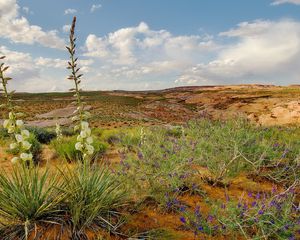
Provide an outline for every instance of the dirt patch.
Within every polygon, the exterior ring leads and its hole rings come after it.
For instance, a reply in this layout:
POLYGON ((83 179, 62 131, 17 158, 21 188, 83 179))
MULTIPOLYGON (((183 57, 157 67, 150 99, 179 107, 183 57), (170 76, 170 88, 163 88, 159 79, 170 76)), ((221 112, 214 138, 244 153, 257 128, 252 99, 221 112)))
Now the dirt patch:
MULTIPOLYGON (((74 115, 74 111, 78 108, 75 106, 68 106, 68 107, 57 109, 54 110, 43 114, 36 115, 36 118, 41 119, 45 119, 62 118, 66 118, 70 117, 74 115)), ((89 106, 85 106, 84 109, 85 110, 89 110, 93 107, 89 106)))

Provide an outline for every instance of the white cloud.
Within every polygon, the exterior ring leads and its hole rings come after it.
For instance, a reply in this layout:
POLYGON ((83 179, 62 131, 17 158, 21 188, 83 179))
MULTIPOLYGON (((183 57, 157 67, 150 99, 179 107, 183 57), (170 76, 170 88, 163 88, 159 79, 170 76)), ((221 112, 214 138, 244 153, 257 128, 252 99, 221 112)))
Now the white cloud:
POLYGON ((22 10, 27 14, 33 14, 33 10, 32 12, 29 7, 24 6, 23 8, 22 6, 22 10))
MULTIPOLYGON (((41 67, 44 68, 49 68, 66 69, 67 67, 67 59, 63 59, 55 58, 57 59, 51 58, 39 57, 34 60, 36 65, 41 67)), ((86 60, 79 59, 78 62, 78 64, 80 67, 81 72, 88 72, 89 69, 90 71, 90 67, 88 67, 94 63, 95 62, 91 59, 84 59, 86 60)))
POLYGON ((31 25, 26 18, 20 15, 19 10, 20 8, 15 0, 0 0, 0 37, 9 39, 13 42, 18 43, 22 43, 31 44, 38 43, 44 46, 52 48, 56 48, 60 49, 64 48, 64 40, 57 35, 57 31, 53 30, 45 32, 40 26, 31 25))
POLYGON ((62 27, 62 31, 65 32, 69 32, 71 27, 71 25, 65 25, 62 27))
MULTIPOLYGON (((174 84, 175 76, 181 73, 185 69, 200 61, 201 62, 208 55, 215 52, 219 47, 214 41, 212 36, 206 35, 201 36, 197 35, 184 35, 174 36, 169 32, 165 30, 152 30, 146 23, 142 22, 138 25, 133 27, 123 28, 101 37, 91 34, 86 39, 84 55, 95 59, 95 65, 103 66, 100 68, 92 68, 93 72, 91 78, 102 87, 101 83, 105 82, 110 84, 104 84, 105 88, 127 88, 140 89, 146 86, 150 89, 164 88, 174 84)), ((93 81, 89 81, 89 85, 94 85, 93 81)))
POLYGON ((93 4, 91 7, 90 12, 94 12, 102 7, 102 5, 100 4, 93 4))
MULTIPOLYGON (((87 38, 83 47, 79 47, 79 66, 84 74, 85 73, 83 82, 87 89, 156 89, 189 84, 195 85, 257 83, 276 84, 291 84, 300 82, 299 72, 300 66, 300 22, 293 20, 283 19, 278 21, 260 20, 239 23, 236 27, 220 33, 215 36, 205 35, 175 35, 165 30, 153 30, 147 24, 142 22, 136 26, 120 29, 103 36, 97 36, 91 33, 87 38)), ((64 80, 68 73, 66 69, 66 60, 58 58, 51 58, 41 57, 34 59, 28 54, 9 51, 5 48, 0 48, 5 50, 13 68, 19 79, 23 79, 24 74, 26 85, 17 84, 13 85, 18 89, 25 86, 27 91, 30 87, 34 91, 46 91, 50 89, 67 90, 69 82, 64 80), (47 84, 38 84, 38 80, 43 83, 46 78, 47 84)))
POLYGON ((37 66, 40 66, 50 68, 62 68, 62 69, 66 68, 66 65, 67 61, 65 60, 60 59, 56 59, 40 57, 36 59, 35 58, 35 62, 37 66))
POLYGON ((276 0, 272 2, 271 5, 277 5, 289 3, 292 4, 300 5, 300 0, 276 0))
POLYGON ((237 28, 221 33, 220 36, 226 36, 230 38, 236 38, 235 43, 224 45, 222 49, 213 60, 207 63, 198 63, 188 69, 177 79, 177 83, 189 83, 189 81, 200 84, 205 83, 218 84, 245 83, 250 82, 283 84, 296 83, 300 80, 297 73, 300 66, 300 23, 292 20, 283 20, 275 22, 269 21, 261 21, 247 22, 239 24, 237 28))
POLYGON ((29 82, 34 79, 38 79, 40 75, 40 70, 36 67, 32 58, 30 54, 21 52, 13 51, 10 50, 4 46, 0 46, 0 55, 6 55, 5 63, 11 67, 7 70, 7 75, 13 77, 13 81, 11 81, 9 86, 10 90, 17 89, 21 91, 23 91, 20 86, 23 86, 24 83, 29 82))
POLYGON ((117 65, 129 65, 143 62, 150 63, 153 61, 171 61, 175 60, 181 62, 190 62, 194 58, 199 58, 199 54, 205 52, 213 50, 217 47, 211 37, 205 36, 174 36, 169 32, 165 30, 161 30, 155 31, 150 29, 146 23, 141 22, 138 26, 120 29, 103 37, 98 37, 92 34, 87 37, 85 45, 86 49, 85 55, 91 57, 98 58, 104 61, 117 65))
POLYGON ((77 11, 76 9, 69 8, 65 10, 64 13, 66 15, 70 14, 74 14, 78 12, 77 11))

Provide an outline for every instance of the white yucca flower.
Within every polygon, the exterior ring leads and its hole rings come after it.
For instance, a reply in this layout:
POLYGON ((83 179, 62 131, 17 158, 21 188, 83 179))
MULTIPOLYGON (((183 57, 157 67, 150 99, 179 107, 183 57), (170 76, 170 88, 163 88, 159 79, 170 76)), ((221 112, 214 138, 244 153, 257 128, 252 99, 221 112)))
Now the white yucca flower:
POLYGON ((10 146, 11 151, 12 150, 17 148, 18 146, 18 144, 16 143, 11 143, 10 146))
POLYGON ((24 139, 25 138, 26 139, 30 137, 30 134, 28 130, 25 129, 21 131, 21 133, 24 139))
POLYGON ((24 150, 29 150, 31 148, 32 144, 31 144, 27 141, 23 141, 22 144, 22 148, 23 146, 24 150))
POLYGON ((79 151, 82 151, 83 149, 83 144, 81 142, 77 142, 75 145, 75 149, 79 151))
POLYGON ((23 136, 20 134, 15 134, 16 141, 19 143, 21 143, 23 140, 23 136))
POLYGON ((55 129, 57 138, 59 141, 62 137, 62 133, 60 125, 57 123, 56 124, 56 129, 55 129))
POLYGON ((21 120, 17 120, 16 123, 16 124, 18 127, 22 127, 24 124, 25 123, 21 120))
POLYGON ((89 129, 89 125, 88 122, 84 121, 82 121, 81 124, 81 128, 84 129, 89 129))
POLYGON ((15 164, 19 161, 19 157, 13 157, 11 160, 12 165, 13 164, 15 164))
POLYGON ((4 120, 3 125, 4 128, 7 129, 9 124, 10 124, 10 120, 6 120, 8 119, 4 120))
POLYGON ((87 146, 86 144, 87 153, 88 155, 92 155, 94 152, 94 147, 93 146, 88 144, 87 146))
POLYGON ((31 153, 22 153, 21 152, 20 157, 23 161, 31 161, 33 157, 31 153))
POLYGON ((88 144, 92 144, 93 142, 93 138, 91 136, 87 138, 86 141, 88 144))

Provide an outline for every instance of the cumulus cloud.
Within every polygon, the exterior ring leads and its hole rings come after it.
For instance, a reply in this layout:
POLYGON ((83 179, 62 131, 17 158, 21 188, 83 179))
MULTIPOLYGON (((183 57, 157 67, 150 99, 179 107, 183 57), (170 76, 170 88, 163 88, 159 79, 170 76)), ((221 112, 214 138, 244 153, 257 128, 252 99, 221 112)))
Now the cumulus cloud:
POLYGON ((297 76, 297 72, 300 66, 300 23, 292 20, 270 21, 264 21, 260 20, 258 21, 241 23, 237 27, 226 32, 220 33, 220 36, 231 38, 235 38, 234 43, 223 46, 222 50, 217 53, 216 58, 207 63, 198 63, 186 70, 176 81, 178 83, 187 83, 191 82, 200 84, 205 83, 217 84, 248 83, 267 83, 284 84, 295 83, 299 81, 299 77, 297 76))
POLYGON ((92 13, 101 8, 103 6, 100 4, 93 4, 91 7, 90 12, 92 12, 92 13))
POLYGON ((85 51, 84 55, 95 59, 95 63, 104 67, 95 69, 93 73, 105 81, 114 81, 113 86, 119 86, 118 88, 128 88, 130 83, 136 83, 139 87, 146 83, 149 88, 156 88, 162 86, 194 84, 192 85, 256 83, 283 84, 297 83, 299 79, 297 72, 300 66, 300 23, 294 20, 285 19, 277 21, 260 20, 239 23, 236 27, 220 33, 216 36, 204 35, 188 35, 176 36, 165 30, 152 30, 147 24, 142 22, 137 26, 121 29, 100 37, 92 34, 87 37, 85 44, 85 51))
POLYGON ((91 34, 87 37, 85 45, 86 50, 85 55, 91 57, 98 58, 116 65, 129 65, 142 62, 163 61, 170 61, 174 60, 182 62, 189 62, 194 58, 198 58, 199 54, 205 52, 213 50, 217 47, 211 36, 174 36, 169 32, 165 30, 151 30, 147 24, 142 21, 138 26, 120 29, 103 37, 98 37, 95 35, 91 34))
POLYGON ((279 5, 288 3, 293 4, 300 5, 300 0, 276 0, 272 2, 271 5, 279 5))
POLYGON ((78 12, 77 11, 76 9, 69 8, 65 10, 64 13, 66 15, 70 14, 74 14, 78 12))
MULTIPOLYGON (((39 66, 46 68, 51 68, 66 69, 67 65, 67 59, 63 59, 55 58, 57 59, 51 58, 39 57, 35 59, 35 63, 38 67, 39 66)), ((82 60, 78 60, 78 64, 81 68, 81 71, 86 72, 87 67, 88 67, 94 63, 95 62, 91 59, 88 59, 84 60, 80 59, 82 60)))
MULTIPOLYGON (((247 83, 280 84, 286 84, 299 83, 300 53, 300 22, 288 18, 276 21, 264 20, 257 20, 250 22, 243 22, 232 28, 213 36, 207 35, 175 35, 166 30, 153 30, 146 23, 142 22, 136 26, 119 29, 104 36, 99 36, 91 34, 87 37, 84 45, 78 48, 80 70, 85 73, 84 84, 89 89, 129 89, 133 90, 144 89, 156 89, 182 85, 238 84, 247 83)), ((62 90, 68 90, 68 81, 64 81, 67 74, 65 59, 40 57, 34 59, 29 54, 14 52, 2 47, 2 51, 7 53, 15 70, 13 74, 18 74, 19 79, 25 78, 25 86, 33 91, 62 90), (30 87, 30 83, 37 83, 39 79, 44 82, 46 77, 47 84, 34 84, 30 87)), ((18 84, 16 88, 22 86, 18 84)))
POLYGON ((62 49, 64 48, 64 40, 57 35, 57 31, 53 30, 49 31, 45 31, 39 26, 35 25, 31 25, 25 17, 21 16, 19 10, 20 8, 16 1, 17 0, 0 0, 0 37, 8 39, 16 43, 20 43, 31 44, 38 43, 46 47, 62 49))
MULTIPOLYGON (((5 60, 6 64, 10 66, 10 67, 7 72, 8 75, 13 77, 14 79, 15 80, 10 83, 13 85, 9 86, 13 89, 15 89, 19 86, 26 82, 39 78, 39 73, 40 73, 39 69, 35 65, 33 60, 30 54, 28 53, 19 52, 10 50, 6 47, 4 46, 0 46, 0 55, 6 55, 7 57, 5 60)), ((19 90, 21 90, 20 87, 19 90)))
POLYGON ((69 83, 66 79, 67 74, 67 70, 65 70, 65 66, 66 62, 60 59, 42 58, 38 58, 34 59, 29 53, 14 51, 4 46, 0 46, 0 55, 6 55, 5 63, 11 67, 7 70, 7 75, 13 78, 9 85, 9 89, 11 90, 34 92, 48 92, 54 89, 57 91, 66 91, 70 87, 69 83), (53 76, 53 68, 59 69, 54 72, 59 74, 53 76))

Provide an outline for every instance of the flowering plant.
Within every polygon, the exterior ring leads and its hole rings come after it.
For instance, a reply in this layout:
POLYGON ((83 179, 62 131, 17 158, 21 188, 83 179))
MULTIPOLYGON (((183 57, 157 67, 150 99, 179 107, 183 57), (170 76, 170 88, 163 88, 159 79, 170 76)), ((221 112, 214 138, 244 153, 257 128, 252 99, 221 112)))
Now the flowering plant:
POLYGON ((63 135, 62 136, 62 131, 60 126, 57 122, 56 124, 56 126, 55 130, 56 136, 58 140, 62 140, 61 139, 63 135))
MULTIPOLYGON (((8 132, 10 134, 14 135, 14 142, 10 144, 10 149, 13 150, 17 149, 20 155, 11 159, 12 163, 15 163, 21 160, 25 162, 32 162, 33 155, 30 151, 32 144, 29 143, 30 132, 24 128, 24 122, 17 118, 22 116, 23 114, 17 111, 16 113, 17 107, 13 105, 12 100, 12 96, 14 92, 8 93, 7 87, 8 81, 13 79, 9 77, 5 77, 5 72, 9 67, 2 63, 0 65, 0 76, 2 84, 3 89, 1 89, 6 100, 6 102, 0 106, 9 110, 8 119, 4 120, 3 126, 8 132)), ((1 56, 0 60, 4 60, 5 56, 1 56)))
POLYGON ((248 199, 240 199, 238 202, 232 201, 226 193, 226 201, 216 205, 214 201, 213 208, 209 214, 205 215, 200 212, 200 208, 196 207, 194 213, 182 208, 180 220, 183 224, 184 228, 194 231, 195 236, 205 233, 211 236, 220 234, 238 237, 242 236, 246 239, 298 239, 300 233, 299 222, 300 221, 299 214, 300 208, 295 202, 296 195, 294 186, 293 186, 283 192, 277 192, 277 189, 273 189, 272 193, 248 193, 248 199))
POLYGON ((69 39, 70 41, 70 45, 66 47, 70 54, 70 59, 67 69, 71 70, 71 74, 69 75, 68 79, 74 81, 75 88, 70 89, 71 92, 73 92, 76 99, 73 103, 77 105, 77 109, 74 112, 75 116, 71 119, 75 122, 74 130, 80 132, 77 138, 77 142, 74 147, 81 152, 83 156, 83 160, 90 156, 94 153, 94 147, 92 146, 93 140, 91 134, 91 130, 89 127, 88 119, 90 118, 90 113, 84 109, 84 103, 81 98, 80 92, 81 92, 80 86, 82 74, 78 74, 80 69, 77 65, 78 58, 75 56, 76 52, 76 42, 75 33, 76 17, 74 17, 73 20, 70 31, 70 35, 69 39))

